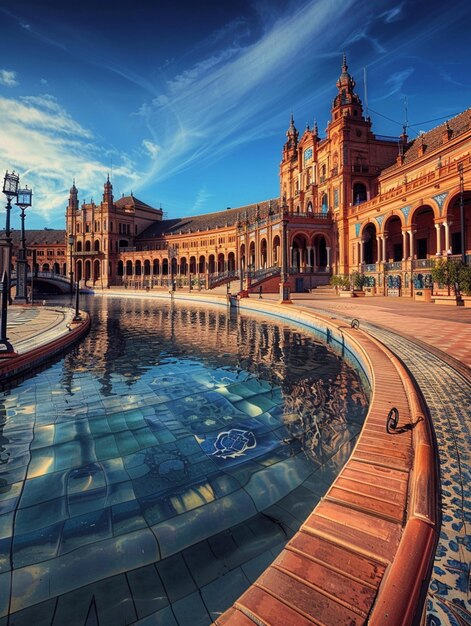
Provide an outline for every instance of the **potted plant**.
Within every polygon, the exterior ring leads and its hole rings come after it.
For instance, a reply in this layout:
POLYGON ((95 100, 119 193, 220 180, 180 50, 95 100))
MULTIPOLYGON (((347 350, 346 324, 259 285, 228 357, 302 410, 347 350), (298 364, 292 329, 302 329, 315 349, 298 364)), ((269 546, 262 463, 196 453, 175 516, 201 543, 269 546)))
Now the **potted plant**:
POLYGON ((351 290, 351 285, 349 276, 340 274, 332 276, 330 280, 330 284, 334 286, 338 295, 341 296, 353 296, 353 292, 351 290))
POLYGON ((354 296, 359 297, 365 295, 364 287, 365 287, 367 280, 366 276, 358 271, 355 271, 351 274, 350 281, 353 287, 354 296))

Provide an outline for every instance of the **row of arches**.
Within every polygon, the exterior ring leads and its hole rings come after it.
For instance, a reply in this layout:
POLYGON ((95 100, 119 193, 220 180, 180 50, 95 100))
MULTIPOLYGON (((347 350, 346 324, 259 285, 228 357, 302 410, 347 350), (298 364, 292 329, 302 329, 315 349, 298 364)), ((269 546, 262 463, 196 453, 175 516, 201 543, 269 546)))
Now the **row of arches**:
MULTIPOLYGON (((277 234, 273 240, 272 247, 269 251, 267 240, 263 238, 257 252, 254 240, 246 248, 246 244, 241 244, 239 251, 239 262, 234 252, 205 255, 182 256, 177 258, 160 257, 152 259, 135 259, 119 260, 117 264, 117 277, 162 276, 168 276, 172 274, 176 276, 219 274, 236 271, 240 266, 246 271, 253 271, 275 266, 281 266, 281 243, 280 238, 277 234)), ((312 237, 299 232, 290 239, 288 258, 289 270, 293 272, 322 271, 330 268, 330 249, 327 238, 322 234, 318 234, 312 237)))
MULTIPOLYGON (((369 264, 385 261, 399 262, 408 258, 417 259, 426 259, 434 255, 439 256, 448 254, 455 255, 462 254, 462 234, 459 198, 455 198, 455 202, 451 203, 445 217, 437 218, 437 213, 431 205, 423 205, 415 210, 410 220, 409 226, 405 226, 405 218, 398 215, 392 215, 386 219, 381 230, 377 223, 370 221, 363 226, 360 232, 360 245, 359 262, 369 264)), ((468 198, 463 198, 464 212, 464 239, 469 242, 471 238, 471 222, 470 215, 471 193, 468 198)))
POLYGON ((204 255, 187 257, 183 256, 179 258, 167 259, 169 258, 156 258, 152 260, 147 259, 143 260, 138 259, 134 260, 119 260, 117 266, 117 276, 167 276, 171 274, 186 276, 190 274, 222 273, 226 271, 236 271, 236 261, 234 252, 230 252, 227 257, 222 253, 217 255, 213 254, 209 255, 207 260, 204 255))

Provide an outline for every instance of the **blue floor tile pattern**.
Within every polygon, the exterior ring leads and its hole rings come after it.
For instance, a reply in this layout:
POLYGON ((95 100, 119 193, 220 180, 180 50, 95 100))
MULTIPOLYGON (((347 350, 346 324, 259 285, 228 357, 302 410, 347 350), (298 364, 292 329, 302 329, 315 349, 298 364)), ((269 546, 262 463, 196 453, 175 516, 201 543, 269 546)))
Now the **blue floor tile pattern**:
POLYGON ((84 343, 53 366, 4 393, 0 400, 0 626, 9 614, 9 626, 36 625, 209 624, 235 600, 263 570, 302 523, 349 456, 367 411, 368 393, 357 374, 330 348, 286 325, 265 324, 242 317, 236 320, 219 312, 169 307, 153 302, 142 308, 134 303, 90 301, 95 326, 84 343))

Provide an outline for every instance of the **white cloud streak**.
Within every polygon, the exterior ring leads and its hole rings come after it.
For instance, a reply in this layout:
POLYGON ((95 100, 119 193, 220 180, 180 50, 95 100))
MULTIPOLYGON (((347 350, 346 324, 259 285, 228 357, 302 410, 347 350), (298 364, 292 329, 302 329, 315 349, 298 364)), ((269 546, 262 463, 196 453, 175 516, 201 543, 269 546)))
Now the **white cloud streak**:
POLYGON ((188 213, 188 215, 196 215, 200 213, 205 212, 205 208, 207 211, 207 203, 212 196, 212 195, 207 189, 206 185, 198 190, 197 196, 195 201, 188 213))
POLYGON ((16 72, 2 69, 0 71, 0 84, 9 87, 13 87, 18 85, 17 76, 16 72))
POLYGON ((97 147, 92 132, 74 121, 51 95, 18 98, 0 98, 0 117, 3 123, 0 129, 0 142, 2 146, 0 157, 0 171, 15 169, 20 173, 21 183, 32 187, 34 191, 32 212, 42 217, 47 223, 60 217, 59 224, 63 220, 69 189, 74 177, 82 199, 87 198, 102 188, 109 168, 108 164, 112 157, 115 164, 113 170, 114 180, 126 185, 137 182, 138 178, 132 162, 124 156, 108 153, 102 148, 97 147))
MULTIPOLYGON (((286 101, 307 81, 298 67, 303 66, 307 75, 326 53, 325 33, 336 23, 329 41, 338 56, 340 69, 342 47, 352 30, 348 14, 356 0, 320 0, 307 3, 267 26, 256 42, 244 46, 232 43, 224 49, 216 51, 168 80, 164 92, 142 106, 139 113, 144 118, 153 142, 158 144, 166 156, 165 160, 154 159, 143 183, 161 180, 184 170, 195 162, 216 159, 237 146, 268 135, 273 131, 274 110, 279 110, 280 101, 286 102, 287 113, 293 106, 286 101), (298 66, 294 73, 293 64, 298 66)), ((324 85, 310 85, 306 90, 312 98, 313 89, 322 89, 324 85)), ((355 6, 356 20, 363 9, 355 6)))

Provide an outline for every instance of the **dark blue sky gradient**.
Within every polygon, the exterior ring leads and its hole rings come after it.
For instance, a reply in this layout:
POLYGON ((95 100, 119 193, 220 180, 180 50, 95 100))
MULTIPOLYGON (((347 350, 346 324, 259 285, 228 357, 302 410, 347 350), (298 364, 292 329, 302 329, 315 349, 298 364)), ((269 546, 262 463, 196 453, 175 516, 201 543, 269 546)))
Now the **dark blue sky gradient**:
POLYGON ((375 133, 398 136, 407 117, 411 138, 470 106, 469 47, 470 8, 465 0, 448 4, 422 0, 405 2, 346 0, 321 0, 317 2, 226 1, 157 3, 145 2, 12 2, 4 0, 0 6, 0 168, 16 169, 34 189, 34 206, 29 215, 29 227, 62 226, 68 190, 75 175, 80 200, 100 199, 107 172, 111 173, 116 197, 131 192, 149 204, 162 207, 169 217, 214 211, 278 196, 278 166, 291 110, 300 131, 317 120, 322 136, 325 132, 340 70, 343 49, 347 53, 349 70, 357 82, 357 92, 364 99, 364 67, 367 71, 369 111, 375 133))

